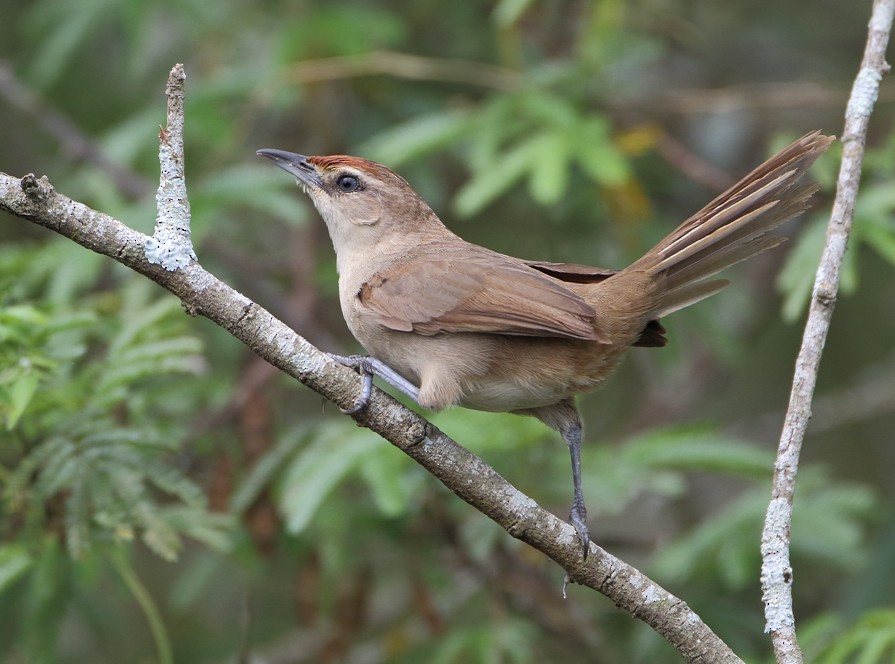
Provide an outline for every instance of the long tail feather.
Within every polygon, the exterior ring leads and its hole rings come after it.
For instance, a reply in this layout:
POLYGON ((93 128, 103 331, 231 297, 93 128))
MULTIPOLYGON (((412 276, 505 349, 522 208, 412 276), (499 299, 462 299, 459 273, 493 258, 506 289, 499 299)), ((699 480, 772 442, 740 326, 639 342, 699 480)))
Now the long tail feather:
POLYGON ((679 226, 626 271, 644 271, 664 281, 665 287, 649 312, 657 318, 710 296, 722 288, 723 281, 707 282, 703 281, 720 271, 782 242, 784 238, 771 234, 774 229, 806 209, 817 186, 799 183, 812 164, 827 148, 834 138, 813 131, 780 151, 679 226))

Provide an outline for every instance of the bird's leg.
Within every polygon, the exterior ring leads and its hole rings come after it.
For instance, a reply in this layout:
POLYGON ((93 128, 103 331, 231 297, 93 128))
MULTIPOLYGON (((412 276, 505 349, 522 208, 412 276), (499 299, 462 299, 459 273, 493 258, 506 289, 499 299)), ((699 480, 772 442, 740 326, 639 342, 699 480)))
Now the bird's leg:
POLYGON ((373 377, 377 376, 394 387, 417 403, 419 398, 419 388, 411 383, 382 361, 374 357, 357 355, 344 356, 328 353, 329 357, 343 365, 358 371, 363 380, 361 392, 355 405, 350 409, 342 411, 347 414, 354 414, 366 408, 371 398, 373 377))
POLYGON ((515 411, 519 414, 526 414, 535 416, 548 426, 560 433, 569 450, 572 468, 573 486, 573 500, 569 520, 577 532, 583 551, 583 557, 587 557, 590 542, 588 529, 586 523, 587 514, 582 490, 581 467, 581 449, 583 430, 580 416, 572 399, 566 399, 552 405, 531 409, 515 411))
POLYGON ((576 413, 575 419, 560 428, 560 432, 568 447, 571 459, 573 483, 573 500, 570 512, 570 521, 577 532, 583 549, 583 558, 587 557, 590 542, 588 528, 586 522, 587 514, 582 490, 581 469, 581 448, 583 433, 581 422, 576 413))

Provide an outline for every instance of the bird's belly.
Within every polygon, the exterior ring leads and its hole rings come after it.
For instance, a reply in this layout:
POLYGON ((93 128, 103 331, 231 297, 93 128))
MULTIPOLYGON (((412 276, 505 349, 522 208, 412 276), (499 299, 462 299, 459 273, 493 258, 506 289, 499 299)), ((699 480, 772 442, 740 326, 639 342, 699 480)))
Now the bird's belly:
POLYGON ((496 412, 509 412, 537 408, 554 404, 576 393, 560 386, 533 386, 519 385, 507 382, 496 382, 492 383, 479 383, 466 389, 458 404, 463 407, 481 411, 496 412))
POLYGON ((510 412, 544 407, 595 389, 610 375, 622 348, 575 340, 483 334, 459 333, 427 336, 362 325, 352 326, 352 331, 369 352, 420 388, 420 406, 436 410, 453 405, 489 412, 510 412))
POLYGON ((503 340, 493 358, 488 373, 468 378, 463 384, 459 405, 476 410, 500 412, 524 410, 548 406, 577 395, 595 390, 609 377, 618 358, 618 353, 606 352, 606 348, 593 343, 554 339, 507 338, 503 340))

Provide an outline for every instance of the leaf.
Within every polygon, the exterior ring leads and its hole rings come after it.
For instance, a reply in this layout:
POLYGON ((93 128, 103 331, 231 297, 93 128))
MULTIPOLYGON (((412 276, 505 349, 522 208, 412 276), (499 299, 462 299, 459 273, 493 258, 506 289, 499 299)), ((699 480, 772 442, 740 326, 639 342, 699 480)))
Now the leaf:
POLYGON ((890 217, 882 218, 866 218, 856 219, 856 228, 860 231, 861 239, 891 264, 895 266, 895 227, 892 223, 890 217))
POLYGON ((537 149, 538 156, 529 173, 529 190, 534 200, 544 206, 556 204, 566 192, 568 183, 569 169, 569 161, 568 146, 563 135, 558 132, 545 132, 540 138, 537 149))
POLYGON ((163 509, 161 513, 162 518, 175 531, 218 551, 228 551, 232 544, 232 530, 235 524, 235 519, 229 514, 209 513, 201 509, 196 509, 189 506, 179 506, 175 505, 163 509))
POLYGON ((28 78, 41 86, 48 86, 58 78, 66 65, 76 59, 72 54, 87 41, 104 17, 104 12, 107 8, 108 0, 86 0, 80 4, 78 12, 66 12, 61 4, 43 3, 44 12, 31 14, 31 28, 33 32, 39 31, 42 38, 39 43, 41 47, 32 61, 28 78))
POLYGON ((539 135, 523 141, 495 159, 493 163, 498 164, 498 168, 486 167, 473 174, 472 179, 459 190, 454 201, 455 210, 459 215, 468 217, 477 213, 517 183, 526 173, 537 165, 542 137, 539 135))
POLYGON ((656 431, 630 441, 625 445, 625 455, 634 461, 655 468, 723 473, 751 478, 763 479, 769 476, 774 460, 773 453, 756 445, 703 428, 688 426, 656 431))
POLYGON ((407 512, 412 494, 408 474, 408 465, 405 461, 406 456, 394 449, 389 445, 379 445, 365 460, 361 468, 361 474, 369 487, 377 507, 382 514, 390 518, 402 516, 407 512))
POLYGON ((760 530, 760 519, 765 503, 763 489, 760 496, 758 491, 752 491, 731 502, 690 532, 670 543, 659 551, 652 567, 654 573, 663 578, 674 579, 679 582, 691 579, 703 568, 707 567, 722 573, 729 587, 737 589, 742 587, 743 575, 739 573, 727 575, 722 571, 728 558, 738 549, 747 548, 748 552, 737 553, 736 558, 742 560, 743 555, 749 556, 753 562, 758 559, 758 552, 753 543, 760 530))
POLYGON ((286 529, 293 534, 298 534, 308 526, 327 496, 356 465, 374 449, 378 436, 368 430, 351 427, 341 423, 334 423, 321 428, 317 437, 299 453, 286 471, 283 480, 283 492, 279 507, 286 522, 286 529))
POLYGON ((534 0, 500 0, 493 12, 494 19, 498 27, 506 29, 515 24, 532 4, 534 0))
POLYGON ((135 512, 143 531, 142 538, 147 547, 161 558, 169 562, 177 561, 182 545, 181 537, 173 527, 164 519, 158 516, 155 507, 148 502, 141 502, 135 512))
POLYGON ((516 453, 550 438, 551 433, 542 423, 533 418, 503 413, 495 413, 455 408, 430 414, 430 420, 441 429, 449 431, 456 440, 462 441, 464 447, 477 454, 500 450, 512 453, 516 453))
POLYGON ((216 171, 205 178, 191 193, 192 206, 199 235, 195 242, 209 229, 215 227, 211 222, 223 211, 246 208, 261 211, 294 226, 300 226, 309 219, 309 209, 293 179, 272 176, 269 164, 240 165, 216 171))
POLYGON ((630 177, 628 162, 621 153, 614 145, 610 136, 610 124, 603 116, 594 116, 574 129, 576 133, 571 143, 576 149, 577 159, 586 173, 596 182, 604 186, 619 186, 630 177))
MULTIPOLYGON (((738 589, 747 585, 759 563, 759 553, 754 544, 760 532, 767 505, 767 496, 765 487, 757 487, 736 498, 694 529, 663 548, 656 557, 654 571, 660 576, 673 577, 681 581, 691 579, 709 569, 731 588, 738 589)), ((793 512, 792 539, 792 556, 819 560, 826 568, 833 566, 849 572, 860 564, 865 554, 863 520, 872 514, 879 501, 868 487, 856 484, 846 485, 831 483, 828 474, 816 466, 807 466, 800 471, 799 497, 793 512)))
POLYGON ((359 152, 394 168, 423 155, 437 151, 466 135, 474 122, 472 114, 465 110, 452 110, 422 116, 378 134, 360 146, 359 152))
POLYGON ((17 579, 23 575, 31 566, 33 562, 24 545, 17 543, 7 543, 0 546, 0 594, 17 579))
POLYGON ((68 498, 65 503, 65 536, 66 546, 71 557, 76 560, 81 559, 86 556, 91 547, 89 524, 91 517, 87 496, 87 485, 83 483, 75 483, 72 487, 68 498))
POLYGON ((895 655, 895 611, 887 608, 868 612, 861 616, 857 622, 842 631, 814 660, 819 664, 875 664, 892 660, 895 655))
POLYGON ((296 428, 281 437, 274 447, 255 463, 240 483, 230 498, 229 509, 235 514, 241 514, 248 509, 270 482, 283 468, 289 458, 295 451, 298 446, 306 442, 308 435, 306 428, 296 428))
POLYGON ((790 251, 777 279, 777 289, 784 297, 782 308, 783 319, 791 324, 801 315, 810 298, 817 268, 824 247, 826 230, 826 218, 821 215, 813 215, 795 243, 795 247, 790 251))
POLYGON ((18 377, 12 384, 9 389, 9 407, 6 417, 6 429, 11 430, 15 427, 18 421, 31 401, 35 393, 40 381, 40 375, 35 371, 27 371, 18 377))

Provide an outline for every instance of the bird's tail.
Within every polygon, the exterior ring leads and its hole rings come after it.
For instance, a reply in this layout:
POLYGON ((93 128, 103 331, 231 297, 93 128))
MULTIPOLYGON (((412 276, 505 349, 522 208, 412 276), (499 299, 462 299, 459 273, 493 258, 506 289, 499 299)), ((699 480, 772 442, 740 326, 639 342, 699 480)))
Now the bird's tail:
POLYGON ((800 181, 814 162, 835 138, 812 132, 794 142, 766 161, 674 230, 641 258, 623 272, 644 272, 663 284, 649 310, 649 319, 657 319, 713 295, 729 283, 725 280, 706 280, 711 276, 730 266, 753 256, 782 242, 785 238, 770 233, 776 228, 808 207, 809 200, 817 188, 814 183, 800 181))

